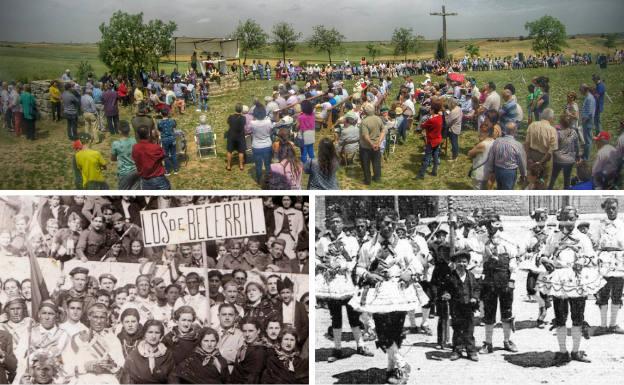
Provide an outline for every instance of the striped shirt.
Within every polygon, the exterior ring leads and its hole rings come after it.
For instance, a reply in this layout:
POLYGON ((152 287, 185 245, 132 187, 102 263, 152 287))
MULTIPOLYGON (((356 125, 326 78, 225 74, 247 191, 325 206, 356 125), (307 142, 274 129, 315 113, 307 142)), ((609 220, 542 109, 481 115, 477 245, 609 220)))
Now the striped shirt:
POLYGON ((494 171, 495 167, 503 168, 508 170, 519 169, 522 176, 526 176, 526 153, 522 144, 516 140, 511 136, 503 136, 495 140, 490 150, 487 162, 485 166, 485 175, 488 175, 494 171))

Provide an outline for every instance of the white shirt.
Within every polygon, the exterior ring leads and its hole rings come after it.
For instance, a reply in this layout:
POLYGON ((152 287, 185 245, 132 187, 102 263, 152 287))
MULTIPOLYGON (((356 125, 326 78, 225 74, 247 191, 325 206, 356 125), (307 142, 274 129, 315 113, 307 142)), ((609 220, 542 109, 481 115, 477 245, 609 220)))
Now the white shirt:
POLYGON ((69 320, 68 320, 63 323, 59 325, 59 328, 65 331, 69 336, 70 337, 72 337, 82 331, 89 331, 88 327, 81 322, 75 322, 75 323, 69 320))
POLYGON ((287 324, 294 325, 295 321, 295 301, 291 300, 289 304, 282 303, 282 322, 283 324, 287 324))

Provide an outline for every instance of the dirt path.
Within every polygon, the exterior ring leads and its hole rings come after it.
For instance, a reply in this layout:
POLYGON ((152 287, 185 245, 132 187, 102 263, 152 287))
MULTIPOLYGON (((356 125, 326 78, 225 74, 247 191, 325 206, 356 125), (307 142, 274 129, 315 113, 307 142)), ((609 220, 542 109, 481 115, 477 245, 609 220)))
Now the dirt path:
MULTIPOLYGON (((436 337, 419 334, 408 334, 402 350, 412 368, 409 384, 477 384, 481 385, 498 384, 504 385, 555 384, 609 385, 624 384, 624 335, 611 335, 595 336, 581 342, 581 349, 586 351, 591 363, 572 362, 563 367, 552 367, 554 352, 558 350, 556 338, 553 330, 533 328, 537 313, 537 304, 525 302, 524 274, 515 293, 514 310, 518 330, 511 337, 519 348, 519 353, 510 353, 502 350, 502 328, 497 327, 494 332, 495 353, 488 355, 481 355, 478 363, 463 359, 453 362, 449 361, 450 350, 439 351, 434 348, 436 337)), ((321 384, 348 383, 377 384, 385 382, 386 355, 377 348, 373 357, 352 356, 355 346, 351 339, 349 325, 342 326, 348 341, 343 343, 343 350, 349 357, 330 364, 326 361, 334 344, 325 334, 330 324, 329 312, 325 309, 316 309, 316 383, 321 384)), ((593 300, 587 300, 585 317, 592 326, 600 325, 600 317, 598 309, 593 300)), ((475 339, 479 347, 484 339, 484 327, 475 327, 475 339)), ((436 320, 431 318, 429 324, 435 333, 436 320)), ((624 314, 620 313, 619 324, 624 325, 624 314)), ((547 318, 549 322, 554 316, 551 308, 547 318)), ((374 342, 365 342, 369 348, 374 349, 374 342)), ((568 349, 571 350, 571 338, 568 338, 568 349)))

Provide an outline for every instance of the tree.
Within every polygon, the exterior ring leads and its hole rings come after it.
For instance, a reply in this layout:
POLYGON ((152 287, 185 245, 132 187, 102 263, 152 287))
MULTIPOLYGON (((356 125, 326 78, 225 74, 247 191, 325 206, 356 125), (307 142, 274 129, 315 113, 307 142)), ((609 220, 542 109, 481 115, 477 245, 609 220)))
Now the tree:
POLYGON ((380 54, 380 51, 375 44, 371 43, 369 43, 366 47, 368 54, 369 57, 371 57, 371 62, 373 63, 375 62, 375 58, 380 54))
POLYGON ((284 22, 279 22, 274 25, 272 31, 273 43, 276 47, 278 51, 282 53, 284 63, 286 56, 286 52, 295 48, 297 41, 302 37, 301 33, 296 32, 291 24, 284 22))
POLYGON ((616 42, 618 35, 614 33, 615 34, 609 34, 606 36, 606 40, 604 43, 605 47, 612 49, 616 47, 616 42))
POLYGON ((445 59, 444 50, 444 43, 442 38, 440 38, 437 44, 437 46, 435 54, 435 58, 438 60, 443 60, 445 59))
POLYGON ((177 27, 176 23, 172 21, 166 23, 160 20, 151 20, 147 24, 143 24, 143 14, 129 14, 118 10, 111 17, 108 25, 102 23, 99 28, 102 36, 98 44, 100 60, 115 74, 137 75, 141 68, 147 68, 154 65, 158 65, 160 58, 169 54, 172 48, 171 40, 177 27))
POLYGON ((311 37, 308 42, 310 46, 315 48, 321 51, 327 52, 329 60, 330 66, 332 63, 331 56, 332 52, 341 47, 342 43, 345 38, 346 37, 334 28, 328 29, 322 25, 317 25, 313 27, 313 33, 311 37))
POLYGON ((480 50, 479 46, 473 44, 469 44, 465 47, 465 51, 472 59, 472 57, 479 56, 480 52, 480 50))
POLYGON ((404 56, 404 60, 407 60, 407 54, 411 52, 416 53, 419 47, 419 41, 423 39, 423 37, 419 35, 417 36, 413 34, 412 28, 402 28, 395 28, 392 36, 391 43, 395 46, 394 53, 395 56, 402 55, 404 56))
POLYGON ((232 38, 239 40, 239 44, 244 56, 243 60, 243 64, 245 64, 248 51, 258 50, 264 47, 267 42, 268 36, 257 22, 252 19, 248 19, 244 22, 240 21, 235 31, 231 35, 232 38))
POLYGON ((546 15, 537 20, 525 23, 525 29, 529 31, 529 38, 533 39, 532 48, 538 55, 545 51, 547 56, 552 52, 558 52, 562 51, 562 48, 569 46, 566 42, 566 29, 564 24, 560 21, 552 16, 546 15))

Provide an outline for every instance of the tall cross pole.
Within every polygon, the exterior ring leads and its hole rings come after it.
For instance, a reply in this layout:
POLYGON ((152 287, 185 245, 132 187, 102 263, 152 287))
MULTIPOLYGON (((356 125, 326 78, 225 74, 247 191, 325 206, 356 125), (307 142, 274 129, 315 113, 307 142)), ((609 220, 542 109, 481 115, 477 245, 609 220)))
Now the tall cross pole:
POLYGON ((442 16, 443 22, 443 50, 444 58, 447 58, 448 54, 447 47, 446 20, 446 16, 455 16, 459 14, 455 13, 447 13, 444 5, 442 5, 442 11, 441 13, 437 12, 433 13, 430 13, 431 16, 442 16))

